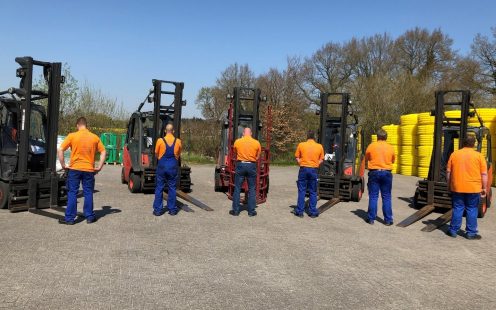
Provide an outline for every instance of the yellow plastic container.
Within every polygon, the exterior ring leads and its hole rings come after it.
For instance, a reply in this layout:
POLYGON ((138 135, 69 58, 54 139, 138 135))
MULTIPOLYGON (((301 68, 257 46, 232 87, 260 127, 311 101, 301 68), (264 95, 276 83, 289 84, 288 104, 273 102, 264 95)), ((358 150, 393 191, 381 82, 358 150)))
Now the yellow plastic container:
POLYGON ((433 139, 434 139, 433 135, 418 135, 418 145, 421 146, 433 146, 433 139))
POLYGON ((414 166, 416 166, 418 163, 418 159, 416 156, 406 155, 400 155, 400 159, 401 165, 414 166))
POLYGON ((418 114, 408 114, 400 116, 400 124, 403 125, 416 125, 418 122, 418 114))
POLYGON ((430 157, 432 154, 433 146, 431 145, 419 145, 417 148, 417 153, 419 157, 430 157))
POLYGON ((424 167, 420 167, 420 165, 417 169, 417 173, 418 177, 425 178, 429 177, 428 176, 429 168, 427 167, 428 168, 424 167))
POLYGON ((411 176, 415 176, 417 173, 417 168, 416 166, 406 165, 401 165, 400 168, 400 172, 402 175, 411 176))
POLYGON ((421 125, 427 125, 434 124, 434 116, 432 116, 431 117, 430 112, 425 112, 423 113, 419 113, 418 116, 418 124, 421 125))
POLYGON ((417 129, 417 134, 422 135, 433 135, 434 133, 434 125, 419 125, 417 129))
POLYGON ((411 145, 402 145, 400 154, 402 155, 417 156, 417 148, 415 146, 411 145))
POLYGON ((426 156, 428 157, 418 157, 418 165, 419 169, 421 167, 428 168, 430 166, 431 156, 426 156))

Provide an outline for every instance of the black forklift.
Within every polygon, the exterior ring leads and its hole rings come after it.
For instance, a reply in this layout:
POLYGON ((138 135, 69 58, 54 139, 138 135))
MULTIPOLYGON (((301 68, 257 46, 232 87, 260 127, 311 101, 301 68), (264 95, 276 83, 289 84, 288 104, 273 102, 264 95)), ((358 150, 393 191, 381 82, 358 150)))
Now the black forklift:
POLYGON ((65 204, 67 199, 65 172, 56 172, 57 148, 57 139, 60 101, 60 88, 65 79, 61 74, 61 63, 52 63, 35 60, 31 57, 18 57, 14 60, 21 66, 16 70, 16 76, 21 80, 18 88, 12 87, 0 93, 0 208, 8 208, 11 212, 22 211, 27 211, 55 218, 61 217, 41 209, 51 208, 60 211, 65 211, 60 206, 65 204), (47 84, 47 90, 33 89, 33 68, 42 68, 44 80, 47 84))
MULTIPOLYGON (((121 174, 121 182, 128 185, 129 191, 133 193, 144 192, 149 192, 155 190, 155 177, 158 160, 155 154, 155 144, 158 137, 162 137, 167 124, 171 123, 174 127, 176 137, 180 139, 181 131, 181 121, 182 107, 187 104, 183 97, 184 82, 178 82, 152 79, 153 88, 149 92, 143 102, 141 102, 137 109, 131 116, 128 124, 126 141, 123 153, 123 166, 121 174), (163 95, 172 96, 172 101, 168 104, 162 104, 163 95), (153 111, 141 111, 147 102, 153 104, 153 111)), ((187 193, 191 192, 191 167, 182 164, 179 158, 179 170, 180 176, 178 179, 177 196, 203 209, 211 211, 212 209, 189 195, 187 193)))
MULTIPOLYGON (((252 130, 252 136, 261 142, 262 146, 262 151, 257 164, 256 199, 256 203, 260 204, 266 201, 269 189, 269 171, 270 157, 271 125, 272 119, 271 110, 271 106, 267 104, 267 108, 264 112, 266 117, 265 137, 262 133, 263 129, 260 117, 260 108, 261 102, 266 101, 266 98, 261 96, 261 90, 257 88, 252 88, 234 87, 232 95, 230 93, 227 97, 230 102, 229 108, 221 132, 221 143, 219 150, 214 176, 215 191, 227 193, 228 198, 232 200, 235 184, 234 180, 237 160, 234 155, 233 147, 235 140, 242 137, 243 129, 249 126, 252 130)), ((245 181, 241 191, 247 193, 248 189, 247 182, 245 181)))
POLYGON ((360 201, 364 188, 365 153, 364 148, 364 138, 362 129, 352 108, 349 93, 321 93, 320 104, 320 127, 318 137, 319 142, 324 146, 325 158, 319 168, 318 177, 318 198, 329 200, 317 209, 320 213, 324 212, 341 201, 360 201))
POLYGON ((470 98, 470 91, 464 90, 455 90, 453 91, 436 91, 435 96, 435 110, 430 113, 435 117, 432 155, 427 179, 419 180, 413 199, 413 206, 419 210, 401 222, 397 226, 406 227, 423 218, 437 209, 446 210, 441 216, 434 220, 428 221, 422 231, 430 232, 449 222, 452 215, 452 208, 451 193, 448 188, 446 167, 450 156, 455 150, 455 139, 459 140, 458 148, 463 148, 463 138, 468 134, 473 134, 476 139, 476 150, 481 153, 485 144, 485 150, 483 154, 487 162, 488 168, 488 192, 485 198, 480 201, 478 217, 483 218, 492 201, 492 195, 491 182, 493 178, 493 173, 491 147, 491 135, 489 129, 485 127, 482 120, 470 98), (479 122, 479 126, 468 126, 469 117, 476 117, 479 122), (453 117, 449 116, 448 110, 460 110, 460 116, 453 117))

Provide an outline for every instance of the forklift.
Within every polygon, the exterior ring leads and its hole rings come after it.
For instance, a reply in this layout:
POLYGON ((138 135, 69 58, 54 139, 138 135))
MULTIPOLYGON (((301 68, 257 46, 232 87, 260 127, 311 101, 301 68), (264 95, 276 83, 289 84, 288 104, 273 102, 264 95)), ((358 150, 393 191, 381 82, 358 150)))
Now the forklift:
MULTIPOLYGON (((137 110, 132 114, 128 123, 127 134, 123 152, 123 165, 121 173, 121 183, 127 184, 128 188, 131 193, 148 192, 155 190, 155 179, 158 160, 155 154, 155 145, 158 138, 163 136, 166 125, 170 123, 173 124, 176 138, 180 138, 181 130, 181 119, 182 107, 187 104, 183 97, 184 82, 178 82, 152 79, 153 88, 149 92, 143 102, 141 102, 137 110), (162 95, 172 96, 172 102, 169 104, 162 105, 162 95), (142 111, 146 102, 153 103, 153 111, 142 111)), ((177 187, 177 196, 205 210, 210 211, 214 210, 186 193, 191 192, 191 168, 185 165, 181 165, 181 159, 179 159, 179 175, 177 187)), ((180 202, 178 206, 184 206, 180 202)))
MULTIPOLYGON (((243 129, 250 126, 254 138, 260 141, 263 137, 266 145, 262 145, 261 155, 257 163, 256 198, 256 205, 261 204, 266 201, 269 189, 269 174, 270 150, 272 118, 270 105, 267 104, 265 136, 262 135, 263 128, 260 119, 260 103, 268 99, 261 96, 261 90, 257 88, 252 88, 234 87, 232 95, 227 95, 227 98, 230 102, 226 120, 224 121, 221 133, 221 142, 214 176, 215 192, 225 192, 231 201, 235 186, 236 158, 233 147, 235 140, 242 137, 243 129)), ((247 201, 248 186, 245 179, 241 191, 245 193, 244 201, 247 201)))
POLYGON ((18 57, 14 59, 20 66, 16 71, 16 75, 20 80, 19 88, 12 87, 4 91, 0 91, 0 208, 4 209, 8 208, 11 212, 26 211, 58 219, 61 217, 41 209, 51 208, 63 212, 62 206, 67 202, 66 181, 66 176, 64 172, 58 173, 56 169, 57 151, 57 139, 60 99, 60 88, 65 79, 61 74, 61 63, 52 63, 35 60, 31 57, 18 57), (33 68, 42 68, 48 91, 33 89, 33 68), (41 104, 44 100, 46 107, 41 104))
POLYGON ((406 227, 423 218, 438 208, 445 209, 445 213, 436 219, 428 223, 421 231, 430 232, 449 222, 452 215, 452 208, 451 193, 448 188, 446 167, 449 159, 455 148, 455 139, 458 139, 459 148, 463 148, 463 138, 468 134, 473 134, 476 139, 476 151, 483 152, 482 146, 485 145, 484 155, 488 166, 488 182, 487 186, 489 190, 485 198, 480 201, 478 217, 483 218, 492 201, 492 194, 491 183, 493 176, 491 146, 491 137, 489 129, 485 126, 474 104, 470 102, 470 91, 464 90, 456 90, 454 91, 436 91, 435 96, 435 110, 430 113, 435 116, 433 150, 427 179, 419 180, 413 199, 413 206, 419 210, 401 222, 397 226, 406 227), (445 111, 450 110, 460 110, 460 117, 447 117, 445 111), (479 126, 473 126, 468 125, 469 117, 477 117, 479 126))
POLYGON ((361 199, 364 189, 364 177, 365 163, 364 140, 363 131, 352 108, 349 93, 321 93, 320 102, 320 127, 318 137, 319 142, 323 145, 325 156, 324 160, 319 168, 318 175, 318 198, 329 200, 318 208, 320 214, 342 201, 352 201, 357 202, 361 199))

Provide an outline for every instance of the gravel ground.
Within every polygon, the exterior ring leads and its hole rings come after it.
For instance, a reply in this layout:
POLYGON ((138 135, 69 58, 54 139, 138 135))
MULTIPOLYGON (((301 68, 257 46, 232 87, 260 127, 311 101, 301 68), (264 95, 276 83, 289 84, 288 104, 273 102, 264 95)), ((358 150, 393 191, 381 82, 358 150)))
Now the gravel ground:
MULTIPOLYGON (((289 210, 296 200, 296 185, 297 167, 271 167, 271 189, 267 203, 258 206, 258 217, 249 218, 246 212, 235 218, 228 215, 231 203, 224 194, 213 192, 213 166, 202 165, 192 167, 193 195, 213 208, 213 213, 189 205, 195 212, 180 212, 175 218, 167 215, 158 218, 151 215, 152 195, 130 194, 120 182, 120 166, 107 166, 97 177, 95 208, 100 217, 97 223, 90 225, 83 222, 73 226, 61 226, 54 219, 24 212, 18 213, 0 212, 0 224, 3 236, 0 240, 0 308, 55 309, 153 309, 311 309, 332 308, 355 309, 409 309, 416 308, 439 309, 494 309, 496 305, 496 211, 493 207, 479 224, 482 241, 470 241, 460 237, 453 239, 444 236, 443 229, 428 233, 419 231, 425 225, 419 222, 407 228, 387 227, 378 222, 373 227, 362 221, 369 200, 366 194, 360 203, 340 203, 316 219, 293 217, 289 210)), ((393 204, 396 223, 412 213, 408 201, 414 191, 416 178, 396 175, 394 179, 393 204)), ((440 216, 432 213, 426 220, 440 216)))

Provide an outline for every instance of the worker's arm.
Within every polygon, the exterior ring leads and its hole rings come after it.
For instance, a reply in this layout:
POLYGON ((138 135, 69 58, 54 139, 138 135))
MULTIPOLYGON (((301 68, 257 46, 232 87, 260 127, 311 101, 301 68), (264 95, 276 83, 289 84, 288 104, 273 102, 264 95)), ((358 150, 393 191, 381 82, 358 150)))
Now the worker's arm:
POLYGON ((106 159, 106 150, 101 141, 99 140, 97 145, 97 149, 100 154, 100 158, 97 167, 94 169, 97 174, 102 169, 106 159))
POLYGON ((300 164, 301 158, 301 154, 300 143, 297 147, 296 151, 295 152, 295 158, 299 166, 300 164))
POLYGON ((68 149, 71 145, 72 138, 72 134, 69 134, 64 140, 57 151, 58 158, 61 165, 62 169, 66 169, 67 168, 65 164, 64 153, 64 151, 68 149))
POLYGON ((481 174, 482 182, 482 189, 481 196, 484 197, 486 196, 486 189, 487 191, 486 187, 488 182, 488 177, 487 173, 483 173, 481 174))
POLYGON ((451 175, 450 171, 447 171, 446 175, 446 179, 448 186, 448 190, 451 191, 451 184, 450 179, 451 175))
POLYGON ((324 151, 323 146, 320 146, 321 152, 320 150, 319 161, 319 166, 321 165, 324 159, 324 151))
POLYGON ((63 148, 59 148, 57 151, 58 159, 61 165, 62 169, 66 169, 66 167, 64 157, 64 150, 61 149, 63 148))
POLYGON ((102 150, 104 151, 100 152, 100 158, 97 167, 95 168, 95 172, 97 172, 101 171, 105 162, 106 158, 106 150, 102 150))
POLYGON ((256 156, 257 160, 260 158, 261 152, 261 147, 260 143, 258 143, 257 154, 256 156))

